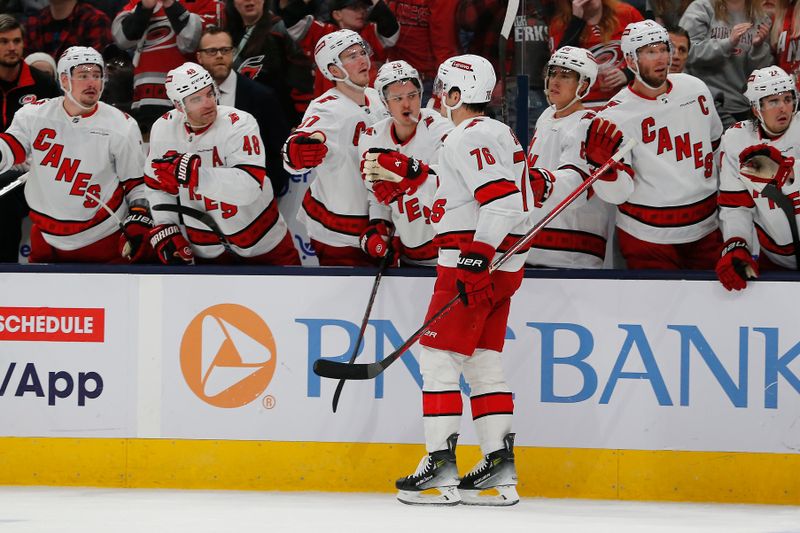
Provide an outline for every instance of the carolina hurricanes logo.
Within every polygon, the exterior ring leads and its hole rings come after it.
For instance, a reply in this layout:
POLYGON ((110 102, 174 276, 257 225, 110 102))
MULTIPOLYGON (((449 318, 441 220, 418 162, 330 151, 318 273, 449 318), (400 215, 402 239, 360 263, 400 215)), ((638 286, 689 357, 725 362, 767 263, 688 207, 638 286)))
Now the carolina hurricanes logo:
POLYGON ((622 68, 625 64, 624 58, 620 46, 620 41, 615 40, 595 46, 591 48, 590 51, 594 57, 597 64, 602 68, 622 68))
POLYGON ((154 48, 159 47, 175 46, 175 42, 171 42, 175 36, 173 29, 166 17, 159 17, 154 20, 151 18, 151 24, 145 36, 142 49, 149 51, 154 48))
POLYGON ((264 55, 249 57, 242 63, 238 70, 239 73, 251 79, 255 79, 259 75, 263 68, 264 55))
POLYGON ((20 98, 19 103, 22 105, 30 104, 31 103, 35 103, 37 100, 37 96, 33 94, 28 94, 20 98))

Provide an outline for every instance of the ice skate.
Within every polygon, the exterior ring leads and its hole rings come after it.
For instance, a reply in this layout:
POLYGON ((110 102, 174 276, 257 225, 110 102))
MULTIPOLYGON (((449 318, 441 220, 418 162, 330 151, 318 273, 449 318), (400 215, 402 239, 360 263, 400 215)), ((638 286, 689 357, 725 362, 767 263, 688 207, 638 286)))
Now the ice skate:
POLYGON ((513 448, 515 433, 510 433, 504 437, 504 448, 487 454, 461 481, 458 488, 462 503, 469 505, 504 506, 514 505, 520 501, 516 490, 517 480, 513 448))
POLYGON ((457 505, 461 499, 457 488, 459 483, 458 472, 456 464, 455 450, 458 434, 454 433, 447 440, 448 449, 433 452, 422 458, 414 474, 397 480, 395 485, 399 491, 397 495, 398 500, 408 505, 457 505))

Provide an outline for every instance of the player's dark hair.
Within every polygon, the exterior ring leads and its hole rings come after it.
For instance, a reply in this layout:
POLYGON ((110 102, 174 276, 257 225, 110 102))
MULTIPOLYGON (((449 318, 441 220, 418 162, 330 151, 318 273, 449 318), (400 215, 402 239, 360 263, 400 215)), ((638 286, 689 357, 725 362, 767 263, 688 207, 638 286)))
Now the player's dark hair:
MULTIPOLYGON (((462 108, 474 112, 478 113, 485 114, 488 108, 490 102, 485 102, 481 103, 462 103, 462 108)), ((461 93, 460 89, 458 87, 454 87, 449 90, 448 95, 451 96, 456 92, 461 93)))

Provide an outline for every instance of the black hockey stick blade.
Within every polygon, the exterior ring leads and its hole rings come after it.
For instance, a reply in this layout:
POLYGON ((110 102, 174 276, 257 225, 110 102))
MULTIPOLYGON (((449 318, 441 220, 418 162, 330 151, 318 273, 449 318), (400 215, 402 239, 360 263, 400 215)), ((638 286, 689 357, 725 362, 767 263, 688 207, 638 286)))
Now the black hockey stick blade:
POLYGON ((761 190, 761 195, 774 202, 783 212, 787 219, 791 234, 794 253, 796 261, 797 269, 800 270, 800 234, 798 231, 797 221, 792 200, 787 197, 774 183, 769 183, 761 190))
POLYGON ((225 250, 235 258, 240 258, 233 250, 229 241, 216 222, 210 214, 188 206, 176 204, 166 204, 162 203, 152 207, 152 210, 159 211, 172 212, 188 216, 200 222, 208 227, 216 236, 225 250))

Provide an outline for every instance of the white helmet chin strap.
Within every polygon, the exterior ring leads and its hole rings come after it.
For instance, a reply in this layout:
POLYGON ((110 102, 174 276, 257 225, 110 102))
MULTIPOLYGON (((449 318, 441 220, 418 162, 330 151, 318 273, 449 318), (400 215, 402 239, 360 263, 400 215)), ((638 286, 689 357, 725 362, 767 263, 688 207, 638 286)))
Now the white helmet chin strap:
MULTIPOLYGON (((344 78, 338 78, 334 77, 334 81, 341 82, 355 90, 362 92, 366 91, 366 86, 363 87, 356 84, 351 80, 349 74, 343 65, 335 65, 344 72, 344 78)), ((371 62, 367 56, 369 65, 371 65, 371 62)))
POLYGON ((452 106, 448 106, 446 103, 446 96, 441 99, 441 105, 445 108, 448 120, 453 122, 452 115, 452 111, 461 107, 463 102, 460 98, 456 105, 452 106))
MULTIPOLYGON (((65 97, 72 103, 85 112, 91 111, 98 105, 96 103, 88 107, 80 103, 72 94, 72 89, 71 80, 68 76, 67 81, 67 89, 65 92, 65 97)), ((101 88, 99 92, 98 101, 103 91, 104 85, 104 81, 101 85, 101 88)))
MULTIPOLYGON (((764 130, 765 133, 772 138, 781 136, 787 131, 789 126, 781 132, 774 132, 768 128, 760 110, 754 108, 754 114, 759 122, 760 127, 764 130)), ((794 117, 794 112, 791 116, 789 124, 790 125, 794 117)))
MULTIPOLYGON (((664 83, 656 87, 652 86, 645 81, 640 74, 639 70, 638 59, 637 54, 638 50, 633 53, 633 62, 636 68, 633 71, 636 79, 642 83, 645 87, 651 90, 658 90, 662 88, 667 82, 666 77, 664 83)), ((671 65, 672 58, 671 47, 672 46, 668 45, 668 49, 670 52, 670 59, 667 67, 668 72, 671 65)))

